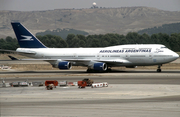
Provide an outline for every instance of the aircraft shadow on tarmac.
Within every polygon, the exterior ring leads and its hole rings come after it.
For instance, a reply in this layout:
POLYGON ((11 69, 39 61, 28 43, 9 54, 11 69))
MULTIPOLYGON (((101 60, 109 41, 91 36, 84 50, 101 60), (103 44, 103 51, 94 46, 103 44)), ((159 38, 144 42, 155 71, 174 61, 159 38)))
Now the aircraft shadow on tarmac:
POLYGON ((172 71, 166 71, 168 70, 164 71, 160 72, 160 73, 155 71, 149 70, 137 70, 139 71, 135 70, 137 71, 127 70, 128 71, 122 70, 114 70, 107 72, 93 72, 87 73, 86 71, 80 70, 64 70, 54 71, 51 70, 47 71, 11 71, 1 72, 0 74, 21 74, 21 73, 25 74, 28 73, 26 74, 33 73, 33 74, 40 73, 60 73, 75 74, 96 74, 94 73, 99 74, 105 73, 103 74, 109 73, 107 74, 112 73, 122 73, 120 74, 127 73, 149 73, 147 74, 151 73, 155 73, 159 74, 164 73, 173 73, 171 74, 176 73, 180 73, 180 71, 176 70, 172 71))

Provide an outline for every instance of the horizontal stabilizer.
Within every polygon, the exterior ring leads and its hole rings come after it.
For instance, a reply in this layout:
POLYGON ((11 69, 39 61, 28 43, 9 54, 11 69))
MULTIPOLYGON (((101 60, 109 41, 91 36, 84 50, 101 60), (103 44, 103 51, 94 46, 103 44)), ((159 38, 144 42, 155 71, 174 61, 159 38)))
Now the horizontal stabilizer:
POLYGON ((8 50, 0 49, 0 51, 4 52, 8 52, 20 54, 37 54, 35 52, 31 51, 23 52, 11 50, 8 50))
POLYGON ((18 60, 18 59, 12 56, 8 55, 8 57, 12 60, 18 60))

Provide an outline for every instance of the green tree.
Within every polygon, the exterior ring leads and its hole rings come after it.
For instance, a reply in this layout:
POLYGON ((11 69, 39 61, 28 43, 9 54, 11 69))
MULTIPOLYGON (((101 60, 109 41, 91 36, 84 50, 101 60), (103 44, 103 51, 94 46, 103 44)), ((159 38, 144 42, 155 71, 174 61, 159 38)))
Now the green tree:
POLYGON ((170 49, 171 49, 170 45, 169 44, 169 35, 164 33, 159 33, 158 36, 159 34, 160 43, 164 45, 170 49))
POLYGON ((160 44, 159 34, 158 36, 158 34, 155 34, 151 35, 151 37, 152 43, 156 44, 160 44))
POLYGON ((75 34, 68 34, 67 38, 66 39, 67 44, 70 46, 72 42, 72 40, 75 36, 75 34))
POLYGON ((15 42, 13 38, 9 36, 7 36, 5 40, 6 40, 6 42, 12 43, 10 42, 15 42))
POLYGON ((149 34, 148 36, 145 32, 144 34, 140 35, 139 34, 139 38, 136 42, 136 43, 141 44, 148 44, 152 43, 150 40, 149 34))
POLYGON ((121 45, 129 44, 128 40, 127 40, 125 37, 121 39, 120 44, 121 45))
POLYGON ((80 39, 76 36, 70 41, 72 42, 68 44, 70 48, 71 47, 80 47, 80 39))
POLYGON ((100 40, 98 39, 94 39, 93 38, 91 47, 102 47, 100 43, 100 40))
POLYGON ((68 47, 68 46, 65 40, 60 37, 61 36, 50 35, 46 35, 44 36, 37 36, 39 40, 40 38, 40 41, 42 41, 42 43, 48 47, 59 48, 63 48, 68 47))
POLYGON ((126 36, 126 38, 130 44, 135 44, 139 42, 136 40, 139 40, 139 34, 135 32, 129 32, 126 36))

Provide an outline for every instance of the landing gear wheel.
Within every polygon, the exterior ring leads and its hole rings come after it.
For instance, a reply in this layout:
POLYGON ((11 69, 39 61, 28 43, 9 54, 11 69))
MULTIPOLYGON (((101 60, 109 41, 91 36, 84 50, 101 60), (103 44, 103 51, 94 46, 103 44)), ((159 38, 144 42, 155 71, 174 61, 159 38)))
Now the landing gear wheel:
POLYGON ((161 72, 161 69, 157 69, 157 72, 161 72))
POLYGON ((111 70, 112 72, 111 67, 108 67, 106 70, 106 72, 111 72, 111 70))
POLYGON ((158 67, 157 72, 161 72, 161 66, 163 65, 158 65, 158 67))
POLYGON ((87 69, 87 73, 90 73, 91 70, 89 69, 87 69))
POLYGON ((87 73, 91 73, 95 71, 92 69, 87 69, 87 73))

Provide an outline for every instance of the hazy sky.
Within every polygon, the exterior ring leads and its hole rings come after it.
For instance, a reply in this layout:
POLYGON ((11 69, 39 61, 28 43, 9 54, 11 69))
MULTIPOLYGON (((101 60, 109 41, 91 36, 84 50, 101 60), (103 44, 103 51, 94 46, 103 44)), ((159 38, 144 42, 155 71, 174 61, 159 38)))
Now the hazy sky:
POLYGON ((175 11, 180 11, 180 0, 0 0, 0 10, 9 10, 24 11, 28 11, 45 10, 49 10, 67 8, 89 8, 91 7, 93 2, 96 2, 98 7, 124 7, 139 6, 143 6, 154 7, 162 10, 175 11))

